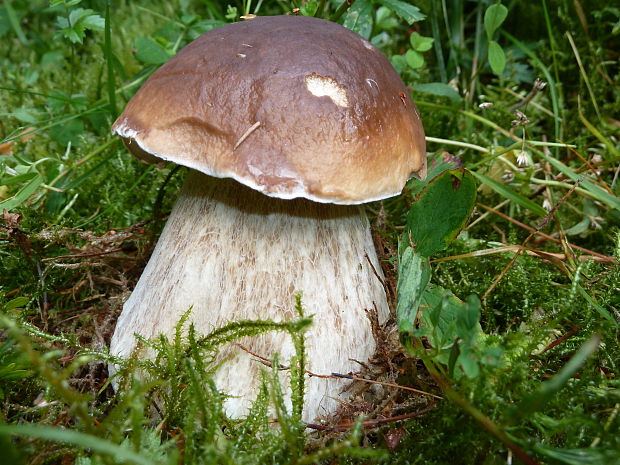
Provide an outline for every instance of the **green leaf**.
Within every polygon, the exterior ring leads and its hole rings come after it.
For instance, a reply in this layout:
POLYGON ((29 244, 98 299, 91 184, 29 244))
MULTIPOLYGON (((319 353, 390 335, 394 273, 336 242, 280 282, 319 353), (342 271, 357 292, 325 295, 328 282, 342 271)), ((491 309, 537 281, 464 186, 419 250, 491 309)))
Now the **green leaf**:
POLYGON ((57 6, 55 5, 63 4, 63 6, 68 7, 73 6, 79 4, 83 0, 50 0, 50 6, 57 6))
POLYGON ((8 186, 13 184, 17 184, 33 179, 39 173, 33 172, 25 173, 13 176, 9 176, 5 178, 0 178, 0 186, 8 186))
POLYGON ((355 32, 364 38, 369 39, 372 32, 373 24, 373 10, 371 2, 368 0, 357 0, 348 10, 344 17, 343 26, 355 32))
POLYGON ((103 30, 105 26, 105 22, 104 18, 99 15, 93 14, 89 14, 91 15, 84 16, 81 22, 85 29, 98 30, 103 30))
POLYGON ((7 311, 22 307, 23 307, 28 304, 29 300, 29 298, 25 297, 21 296, 23 297, 18 297, 7 302, 4 307, 7 311))
POLYGON ((400 333, 410 333, 415 329, 414 324, 423 293, 430 280, 430 266, 428 260, 417 253, 407 245, 399 260, 399 273, 397 287, 397 307, 396 312, 400 333))
POLYGON ((379 4, 380 3, 391 10, 403 19, 410 25, 415 22, 424 20, 426 17, 420 10, 420 9, 412 5, 399 0, 379 0, 379 4))
POLYGON ((84 124, 82 120, 74 119, 64 123, 64 125, 58 125, 48 129, 47 133, 50 137, 61 145, 66 147, 69 142, 75 143, 78 136, 84 132, 84 124))
POLYGON ((488 57, 489 63, 494 74, 498 76, 502 75, 505 68, 506 63, 506 59, 504 51, 498 43, 494 41, 490 41, 488 45, 488 57))
POLYGON ((427 51, 431 49, 435 38, 429 37, 425 37, 416 32, 413 32, 410 37, 410 41, 411 47, 415 50, 419 52, 423 52, 427 51))
POLYGON ((33 179, 24 186, 13 196, 5 200, 0 202, 0 212, 3 209, 10 211, 21 205, 23 203, 36 191, 43 182, 43 179, 41 175, 37 173, 33 179))
POLYGON ((456 237, 472 212, 476 196, 476 184, 472 174, 463 169, 457 169, 444 172, 429 182, 417 197, 408 214, 407 221, 407 228, 417 252, 426 258, 446 248, 449 243, 456 237))
POLYGON ((414 178, 410 179, 407 184, 406 191, 411 198, 415 198, 425 187, 428 184, 444 171, 458 169, 462 166, 460 159, 444 152, 437 152, 429 157, 427 160, 427 176, 425 180, 421 180, 414 178))
POLYGON ((136 51, 135 55, 136 59, 146 64, 160 65, 166 62, 170 57, 170 56, 163 47, 153 40, 145 37, 140 37, 136 39, 136 51))
POLYGON ((485 12, 484 19, 484 24, 488 40, 491 41, 492 37, 495 32, 501 25, 505 20, 508 13, 508 9, 504 6, 499 3, 489 6, 485 12))
POLYGON ((13 29, 17 36, 19 40, 22 44, 26 45, 28 41, 21 27, 20 20, 17 13, 13 8, 12 3, 7 0, 3 0, 4 11, 6 15, 8 22, 13 29))
POLYGON ((424 58, 422 54, 412 49, 406 51, 405 57, 407 64, 413 69, 421 68, 424 64, 424 58))
POLYGON ((474 295, 470 295, 464 303, 462 310, 457 313, 456 326, 456 333, 461 339, 472 342, 480 329, 479 323, 480 319, 480 300, 474 295))
POLYGON ((108 455, 119 461, 132 463, 140 465, 155 465, 155 462, 131 450, 130 448, 119 446, 107 440, 75 431, 66 429, 56 428, 43 426, 25 425, 0 425, 0 435, 20 435, 52 441, 65 442, 84 449, 89 449, 96 452, 108 455))
POLYGON ((412 88, 416 92, 426 93, 439 96, 446 97, 452 100, 456 103, 462 103, 462 98, 456 90, 452 87, 447 84, 439 82, 432 83, 417 84, 412 88))
MULTIPOLYGON (((464 301, 459 300, 451 291, 429 283, 420 301, 420 320, 422 327, 426 329, 426 334, 432 346, 440 350, 449 349, 457 338, 462 338, 470 344, 481 331, 479 322, 480 310, 480 300, 473 294, 464 301)), ((439 360, 446 364, 448 357, 448 352, 439 360)))
POLYGON ((7 10, 4 6, 0 6, 0 37, 2 37, 6 35, 11 28, 11 24, 9 19, 7 10))
MULTIPOLYGON (((377 9, 375 16, 375 24, 378 30, 384 30, 382 31, 390 30, 396 28, 399 24, 399 20, 394 16, 392 10, 382 6, 377 9)), ((369 1, 365 0, 363 1, 369 1)))
POLYGON ((566 363, 554 377, 542 383, 537 391, 526 396, 511 412, 511 420, 513 424, 520 419, 528 417, 535 412, 539 411, 544 408, 553 397, 565 386, 568 381, 583 365, 590 356, 592 356, 599 346, 601 341, 599 335, 595 334, 589 340, 585 342, 572 358, 566 363))
POLYGON ((318 7, 318 2, 315 0, 309 0, 307 1, 301 5, 300 9, 300 13, 305 16, 313 16, 316 14, 318 7))
POLYGON ((593 447, 577 449, 567 449, 555 448, 546 444, 539 443, 533 446, 533 450, 540 454, 559 462, 569 465, 610 465, 620 463, 620 451, 609 449, 602 447, 593 447))
POLYGON ((480 371, 480 367, 474 352, 470 350, 465 351, 461 351, 457 360, 456 364, 461 367, 463 371, 468 378, 473 379, 479 375, 480 371))
POLYGON ((597 303, 585 290, 578 282, 574 282, 573 284, 578 292, 601 316, 605 318, 617 329, 620 325, 620 324, 608 310, 597 303))
POLYGON ((526 197, 516 192, 508 186, 477 172, 474 171, 470 173, 477 178, 482 183, 488 186, 503 197, 529 210, 533 213, 537 214, 541 216, 546 216, 547 212, 544 208, 526 197))
POLYGON ((552 156, 548 155, 541 151, 536 150, 536 153, 569 178, 575 182, 580 180, 580 187, 585 189, 594 199, 598 200, 615 209, 620 211, 620 199, 615 195, 608 192, 586 178, 582 175, 577 173, 563 163, 552 156))
POLYGON ((100 15, 95 14, 94 10, 89 9, 75 8, 70 12, 68 17, 57 17, 57 25, 60 30, 60 34, 74 43, 82 43, 87 30, 103 30, 105 23, 104 19, 100 15))
POLYGON ((225 17, 228 20, 232 22, 232 21, 236 21, 239 15, 238 12, 237 7, 234 7, 230 5, 227 6, 227 11, 225 17))
POLYGON ((36 115, 36 111, 31 109, 23 108, 17 108, 11 115, 16 118, 22 122, 29 124, 33 124, 33 125, 38 123, 39 119, 36 115))

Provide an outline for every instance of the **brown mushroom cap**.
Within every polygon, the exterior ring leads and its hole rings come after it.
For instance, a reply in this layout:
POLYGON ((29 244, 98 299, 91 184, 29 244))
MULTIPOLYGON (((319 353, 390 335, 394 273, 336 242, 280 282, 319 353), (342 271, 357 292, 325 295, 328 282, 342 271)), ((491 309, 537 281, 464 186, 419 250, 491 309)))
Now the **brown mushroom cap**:
POLYGON ((418 112, 400 78, 385 56, 365 39, 337 24, 315 18, 299 16, 260 17, 211 30, 193 41, 154 73, 131 100, 113 126, 113 131, 122 137, 134 155, 147 159, 155 157, 190 167, 216 177, 229 177, 270 196, 288 199, 302 197, 321 202, 356 204, 397 195, 413 173, 424 177, 426 169, 424 133, 418 112))

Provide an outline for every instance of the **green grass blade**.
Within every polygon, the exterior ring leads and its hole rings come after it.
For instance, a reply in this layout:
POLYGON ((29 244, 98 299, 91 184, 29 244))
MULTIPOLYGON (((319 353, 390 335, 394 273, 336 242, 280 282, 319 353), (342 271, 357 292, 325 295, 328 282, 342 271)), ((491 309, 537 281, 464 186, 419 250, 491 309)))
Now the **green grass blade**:
POLYGON ((601 340, 599 335, 595 334, 588 341, 587 340, 575 354, 560 370, 554 377, 542 383, 537 391, 525 397, 519 405, 515 406, 512 421, 527 417, 535 412, 542 410, 560 390, 564 388, 570 378, 581 368, 588 358, 592 356, 600 344, 601 340))
POLYGON ((107 1, 105 9, 104 44, 104 52, 106 60, 107 70, 107 86, 110 109, 113 118, 116 118, 117 112, 115 86, 115 79, 113 63, 113 58, 111 42, 110 6, 110 1, 107 1))
POLYGON ((13 196, 1 202, 0 203, 0 212, 4 209, 10 211, 21 205, 23 203, 36 191, 43 182, 43 177, 38 173, 25 185, 13 196))
POLYGON ((593 135, 602 143, 603 143, 615 159, 620 158, 620 152, 616 149, 615 145, 598 130, 590 121, 586 119, 582 112, 580 107, 578 107, 579 117, 581 121, 591 133, 593 135))
POLYGON ((13 8, 8 0, 3 0, 3 4, 8 17, 9 22, 11 26, 16 34, 19 40, 23 45, 27 45, 28 41, 22 29, 14 9, 13 8))
POLYGON ((518 193, 506 185, 498 182, 486 176, 474 171, 470 172, 482 183, 488 186, 503 197, 525 208, 538 215, 543 216, 547 214, 547 211, 541 206, 524 196, 518 193))
POLYGON ((547 161, 559 171, 570 179, 576 182, 579 181, 581 185, 594 199, 602 202, 614 209, 620 210, 620 199, 616 196, 608 192, 585 178, 585 176, 575 173, 572 169, 553 157, 548 155, 541 151, 533 149, 536 153, 547 161))
POLYGON ((579 293, 599 314, 610 322, 613 326, 617 328, 620 324, 615 320, 609 311, 600 305, 596 302, 594 300, 585 290, 582 286, 577 283, 576 288, 579 293))
POLYGON ((568 30, 565 34, 567 37, 578 65, 579 70, 582 77, 584 81, 594 108, 597 115, 599 119, 601 119, 601 115, 596 99, 595 95, 589 80, 588 75, 582 63, 580 55, 578 50, 575 44, 572 36, 568 30))
POLYGON ((549 85, 553 111, 554 117, 554 125, 555 139, 559 141, 562 139, 561 128, 561 113, 562 103, 559 94, 556 82, 553 78, 548 68, 525 44, 504 30, 500 30, 501 34, 507 38, 533 61, 540 69, 545 77, 545 79, 549 85))
POLYGON ((75 431, 51 427, 31 425, 0 425, 0 434, 7 435, 18 435, 52 441, 63 442, 85 449, 89 449, 96 452, 112 456, 119 461, 125 461, 140 465, 156 465, 157 463, 124 447, 115 444, 109 441, 93 436, 75 431))

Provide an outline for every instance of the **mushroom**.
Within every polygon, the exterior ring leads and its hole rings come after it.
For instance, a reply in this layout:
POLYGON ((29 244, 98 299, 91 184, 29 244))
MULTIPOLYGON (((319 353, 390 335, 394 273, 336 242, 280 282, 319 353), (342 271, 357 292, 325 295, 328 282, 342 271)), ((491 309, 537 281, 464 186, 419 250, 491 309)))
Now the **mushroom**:
MULTIPOLYGON (((150 338, 162 333, 170 337, 181 315, 192 306, 191 320, 199 332, 207 333, 231 321, 253 319, 286 321, 294 318, 294 296, 301 291, 306 314, 313 315, 313 323, 306 335, 307 369, 315 373, 352 372, 373 355, 376 346, 365 310, 375 308, 382 323, 390 312, 365 210, 359 204, 398 195, 412 174, 424 178, 426 170, 424 134, 418 112, 400 78, 384 55, 365 39, 337 24, 308 16, 262 17, 213 29, 196 39, 155 72, 131 100, 112 127, 133 154, 148 161, 171 161, 190 168, 187 179, 146 268, 121 313, 111 343, 111 354, 127 357, 136 346, 135 333, 150 338)), ((221 349, 222 363, 213 377, 219 389, 228 395, 225 411, 235 418, 246 414, 259 389, 261 364, 233 343, 221 349)), ((303 417, 308 421, 334 410, 344 397, 342 380, 311 378, 307 382, 303 417)), ((293 342, 286 333, 270 333, 241 341, 251 352, 269 358, 278 353, 283 364, 294 354, 293 342)))

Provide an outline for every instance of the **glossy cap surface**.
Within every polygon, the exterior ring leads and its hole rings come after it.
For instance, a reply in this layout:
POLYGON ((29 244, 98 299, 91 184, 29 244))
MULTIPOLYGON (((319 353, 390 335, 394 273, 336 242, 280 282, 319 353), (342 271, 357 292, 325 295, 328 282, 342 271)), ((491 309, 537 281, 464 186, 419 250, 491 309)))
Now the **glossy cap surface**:
POLYGON ((151 161, 155 158, 174 162, 216 177, 230 177, 269 196, 287 199, 301 197, 320 202, 355 204, 398 195, 411 175, 425 176, 426 168, 424 132, 417 110, 397 73, 383 54, 366 40, 340 25, 315 18, 299 16, 260 17, 210 30, 188 45, 155 72, 129 102, 113 128, 134 155, 151 161))

